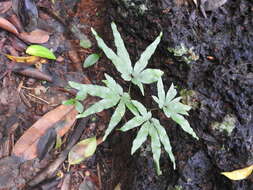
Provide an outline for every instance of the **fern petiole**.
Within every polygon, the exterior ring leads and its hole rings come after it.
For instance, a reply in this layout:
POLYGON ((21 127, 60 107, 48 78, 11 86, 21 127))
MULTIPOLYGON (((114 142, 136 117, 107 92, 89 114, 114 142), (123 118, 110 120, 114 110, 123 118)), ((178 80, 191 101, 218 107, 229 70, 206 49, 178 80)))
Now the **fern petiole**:
POLYGON ((130 83, 128 90, 128 94, 130 94, 131 90, 132 83, 130 83))
POLYGON ((152 108, 149 110, 150 112, 160 110, 159 108, 152 108))

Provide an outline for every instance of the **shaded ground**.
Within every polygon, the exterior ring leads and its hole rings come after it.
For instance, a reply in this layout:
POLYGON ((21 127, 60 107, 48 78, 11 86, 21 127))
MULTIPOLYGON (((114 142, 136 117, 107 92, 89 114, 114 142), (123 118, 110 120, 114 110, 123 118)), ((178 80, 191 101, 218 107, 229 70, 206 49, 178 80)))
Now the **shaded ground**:
MULTIPOLYGON (((252 1, 229 1, 220 8, 206 12, 206 19, 201 12, 192 2, 159 0, 155 1, 121 1, 113 0, 111 4, 111 20, 116 20, 125 34, 126 40, 132 42, 127 45, 132 51, 133 58, 140 53, 135 49, 143 49, 162 30, 164 34, 163 41, 160 46, 160 50, 153 62, 154 67, 164 69, 168 86, 172 81, 183 88, 194 90, 200 103, 199 108, 191 112, 190 120, 193 127, 201 138, 201 146, 194 146, 193 142, 182 136, 179 130, 168 124, 168 133, 173 140, 173 148, 179 166, 178 170, 179 174, 176 184, 180 185, 185 189, 251 189, 251 180, 231 184, 217 173, 221 171, 239 168, 252 163, 252 140, 252 116, 253 112, 252 99, 253 88, 252 79, 253 34, 252 11, 252 1), (220 122, 233 114, 234 117, 235 128, 231 134, 213 127, 213 122, 220 122), (182 44, 187 48, 193 48, 194 55, 190 50, 185 55, 170 57, 175 54, 175 49, 169 52, 166 48, 178 48, 182 44), (185 58, 189 59, 193 55, 199 56, 199 60, 186 63, 185 58)), ((164 189, 158 181, 151 189, 164 189)), ((148 183, 142 189, 150 187, 148 183)), ((142 171, 136 175, 143 176, 142 171)))
MULTIPOLYGON (((72 167, 67 172, 67 163, 63 163, 58 170, 58 174, 63 174, 64 178, 54 176, 31 189, 58 189, 63 186, 73 189, 78 189, 81 183, 86 184, 91 183, 92 189, 114 189, 118 183, 122 189, 155 190, 170 189, 203 190, 236 189, 245 190, 252 189, 252 178, 237 182, 232 182, 219 174, 222 171, 229 171, 252 164, 253 87, 253 69, 252 65, 253 55, 253 5, 251 1, 230 0, 220 8, 206 12, 207 18, 203 16, 199 9, 191 2, 162 0, 130 0, 126 1, 114 0, 109 1, 95 0, 70 1, 55 1, 55 6, 49 1, 37 1, 40 21, 38 27, 52 33, 48 42, 44 45, 53 49, 58 58, 56 62, 49 63, 42 66, 42 71, 53 78, 52 82, 44 82, 12 72, 2 77, 0 83, 0 158, 9 156, 16 141, 30 126, 42 116, 65 100, 73 96, 74 92, 65 89, 69 80, 86 83, 100 83, 105 71, 116 77, 118 77, 110 62, 104 57, 93 67, 86 69, 82 69, 82 63, 86 56, 93 52, 101 52, 95 47, 95 42, 90 33, 90 27, 94 27, 105 40, 112 46, 112 37, 109 22, 115 21, 124 37, 133 62, 137 60, 140 54, 162 29, 164 36, 158 50, 153 57, 150 66, 165 71, 164 81, 167 89, 172 82, 176 84, 179 90, 194 90, 195 94, 193 98, 197 105, 190 113, 189 121, 201 140, 197 142, 179 128, 176 124, 157 113, 171 140, 174 154, 176 158, 177 170, 172 170, 172 165, 166 154, 162 152, 161 165, 164 175, 157 177, 154 167, 149 145, 144 146, 141 151, 132 156, 130 154, 131 143, 136 134, 134 130, 123 135, 119 132, 115 131, 108 140, 99 147, 95 155, 87 161, 72 167), (94 46, 90 49, 80 48, 77 37, 68 31, 72 25, 76 26, 92 40, 94 46), (174 48, 183 44, 188 48, 194 47, 193 53, 188 51, 184 56, 175 56, 167 48, 174 48), (199 56, 198 60, 187 63, 182 60, 193 55, 199 56), (62 184, 68 180, 68 175, 71 179, 70 187, 62 184), (34 89, 42 89, 38 95, 34 89), (224 122, 222 126, 218 123, 224 122)), ((108 110, 93 117, 88 122, 82 119, 64 139, 64 146, 58 151, 51 150, 41 162, 36 161, 25 163, 19 169, 15 169, 15 160, 1 162, 14 168, 12 174, 17 176, 20 172, 22 177, 15 178, 15 183, 6 185, 21 186, 35 178, 36 173, 53 161, 64 150, 76 128, 82 128, 82 139, 95 135, 102 136, 111 114, 108 110)), ((16 37, 1 29, 0 34, 0 45, 3 53, 23 55, 27 45, 16 37)), ((7 71, 12 71, 7 58, 0 55, 0 76, 7 71)), ((156 94, 155 86, 145 90, 152 94, 156 94)), ((13 13, 11 9, 4 17, 9 18, 13 13)), ((142 98, 138 92, 134 92, 137 99, 142 98)), ((150 106, 150 100, 146 97, 145 103, 150 106)), ((0 181, 1 187, 4 183, 0 181)))

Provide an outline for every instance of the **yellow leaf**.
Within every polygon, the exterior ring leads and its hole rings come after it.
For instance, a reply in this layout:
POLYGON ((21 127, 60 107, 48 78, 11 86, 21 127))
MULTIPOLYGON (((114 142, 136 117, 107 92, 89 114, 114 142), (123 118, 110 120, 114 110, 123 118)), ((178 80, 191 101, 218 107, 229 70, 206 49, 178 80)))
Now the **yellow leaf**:
POLYGON ((15 62, 23 63, 34 64, 38 62, 41 63, 41 62, 44 63, 44 59, 43 61, 40 57, 35 56, 31 56, 23 57, 14 56, 6 54, 5 55, 6 57, 15 62))
POLYGON ((229 172, 223 172, 220 174, 224 175, 228 178, 232 180, 242 180, 246 178, 252 173, 253 169, 253 165, 251 165, 245 168, 236 170, 229 172))

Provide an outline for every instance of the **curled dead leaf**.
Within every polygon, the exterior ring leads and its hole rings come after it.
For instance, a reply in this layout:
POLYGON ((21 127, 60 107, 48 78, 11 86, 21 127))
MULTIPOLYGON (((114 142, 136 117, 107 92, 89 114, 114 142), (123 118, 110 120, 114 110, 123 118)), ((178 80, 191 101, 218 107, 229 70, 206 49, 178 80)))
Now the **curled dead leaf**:
POLYGON ((96 137, 92 137, 87 139, 82 140, 73 147, 72 148, 69 153, 68 158, 69 164, 71 165, 78 164, 87 158, 91 156, 95 153, 97 146, 97 142, 96 137))
POLYGON ((16 35, 19 35, 19 33, 14 25, 11 23, 6 19, 2 17, 0 17, 0 28, 1 28, 10 32, 16 35))
POLYGON ((29 34, 28 32, 24 32, 20 33, 19 37, 23 40, 30 43, 35 43, 40 44, 45 43, 49 40, 50 34, 50 33, 40 29, 36 29, 31 32, 29 34))
POLYGON ((232 180, 242 180, 246 178, 250 175, 251 175, 251 174, 253 170, 253 165, 251 165, 242 169, 235 170, 230 172, 222 172, 221 174, 232 180))
POLYGON ((45 143, 40 140, 47 134, 48 130, 54 129, 56 132, 60 137, 67 133, 76 121, 77 111, 76 111, 74 106, 69 106, 61 105, 46 114, 31 126, 20 138, 16 143, 13 150, 12 155, 22 158, 24 160, 30 160, 38 157, 39 155, 40 150, 37 149, 42 145, 38 143, 45 143))
POLYGON ((18 73, 22 75, 37 79, 42 80, 49 81, 47 82, 52 82, 53 80, 52 76, 40 71, 41 70, 36 69, 31 67, 26 64, 22 63, 17 63, 14 65, 13 72, 14 72, 18 73))

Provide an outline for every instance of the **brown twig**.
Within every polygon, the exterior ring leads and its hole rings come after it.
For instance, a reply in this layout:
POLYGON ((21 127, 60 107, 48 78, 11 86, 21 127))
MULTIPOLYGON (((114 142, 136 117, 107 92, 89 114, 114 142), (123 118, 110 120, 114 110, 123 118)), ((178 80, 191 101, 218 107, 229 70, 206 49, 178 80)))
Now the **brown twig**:
POLYGON ((30 93, 27 94, 27 95, 34 98, 39 100, 49 105, 50 103, 49 102, 45 100, 30 93))

